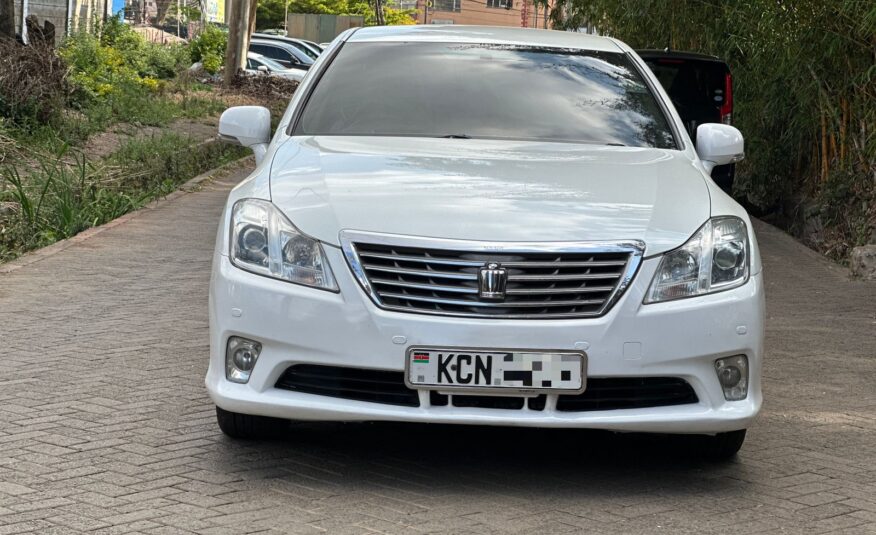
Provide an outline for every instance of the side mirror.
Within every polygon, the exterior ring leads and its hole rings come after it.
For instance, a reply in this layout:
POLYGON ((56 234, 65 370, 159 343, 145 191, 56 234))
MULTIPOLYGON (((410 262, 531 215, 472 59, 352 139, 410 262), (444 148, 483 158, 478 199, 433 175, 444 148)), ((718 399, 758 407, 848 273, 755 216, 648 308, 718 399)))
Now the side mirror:
POLYGON ((696 136, 697 152, 704 166, 709 174, 717 166, 738 162, 744 158, 744 140, 740 131, 734 127, 728 125, 715 123, 706 123, 698 126, 696 136))
POLYGON ((264 65, 260 65, 257 67, 257 71, 264 73, 268 73, 269 71, 268 67, 264 65))
POLYGON ((271 119, 269 109, 259 106, 237 106, 227 109, 221 116, 219 122, 219 138, 224 141, 241 145, 251 149, 255 155, 256 163, 260 162, 266 153, 271 134, 271 119))

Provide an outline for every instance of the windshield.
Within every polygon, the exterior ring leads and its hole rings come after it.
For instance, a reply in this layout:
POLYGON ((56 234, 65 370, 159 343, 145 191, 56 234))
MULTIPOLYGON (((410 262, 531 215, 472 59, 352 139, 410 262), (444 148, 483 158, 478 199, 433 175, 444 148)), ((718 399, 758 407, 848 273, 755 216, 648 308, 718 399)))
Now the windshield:
POLYGON ((346 43, 312 92, 293 134, 330 135, 457 137, 559 141, 661 148, 676 148, 674 137, 653 94, 624 54, 618 53, 498 44, 432 43, 346 43))

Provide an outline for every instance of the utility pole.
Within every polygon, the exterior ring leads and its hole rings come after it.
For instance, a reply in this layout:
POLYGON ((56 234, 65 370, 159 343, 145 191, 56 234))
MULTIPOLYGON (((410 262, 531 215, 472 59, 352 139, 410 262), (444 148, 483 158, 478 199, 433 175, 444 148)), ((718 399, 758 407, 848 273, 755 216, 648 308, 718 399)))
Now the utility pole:
POLYGON ((255 0, 233 0, 229 21, 229 31, 224 70, 224 86, 229 87, 232 83, 238 71, 244 68, 249 40, 250 23, 249 19, 251 3, 255 4, 255 0))

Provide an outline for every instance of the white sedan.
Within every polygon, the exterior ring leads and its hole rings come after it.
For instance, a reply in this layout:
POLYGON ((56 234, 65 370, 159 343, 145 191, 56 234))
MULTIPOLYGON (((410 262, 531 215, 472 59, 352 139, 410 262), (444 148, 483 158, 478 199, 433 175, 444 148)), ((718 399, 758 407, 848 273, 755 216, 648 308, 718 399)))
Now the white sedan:
POLYGON ((281 77, 299 82, 301 82, 307 73, 306 70, 285 67, 272 59, 257 53, 251 52, 247 52, 247 62, 245 72, 251 75, 263 74, 281 77))
POLYGON ((727 124, 700 125, 695 148, 659 82, 632 49, 615 39, 554 31, 480 27, 399 26, 347 30, 319 57, 272 136, 268 111, 257 107, 230 108, 221 116, 220 136, 252 148, 260 165, 229 195, 216 242, 210 294, 211 358, 206 383, 224 433, 247 438, 288 420, 385 421, 579 428, 703 435, 704 452, 717 459, 735 455, 761 406, 764 300, 761 261, 748 214, 710 180, 712 168, 742 159, 741 133, 727 124))

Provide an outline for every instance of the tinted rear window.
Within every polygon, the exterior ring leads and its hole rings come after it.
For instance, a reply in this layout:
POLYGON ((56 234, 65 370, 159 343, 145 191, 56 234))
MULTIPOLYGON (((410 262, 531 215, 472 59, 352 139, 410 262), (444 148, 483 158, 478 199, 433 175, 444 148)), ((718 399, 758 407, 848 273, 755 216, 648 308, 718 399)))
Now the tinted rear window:
POLYGON ((258 44, 250 44, 249 51, 260 54, 266 57, 275 59, 288 60, 290 55, 277 47, 269 46, 258 44))
POLYGON ((339 52, 310 97, 293 133, 307 135, 356 135, 490 138, 574 142, 667 148, 676 148, 672 132, 653 95, 625 54, 525 46, 453 43, 347 43, 339 52))
POLYGON ((726 66, 718 62, 675 59, 645 59, 646 62, 674 102, 682 105, 720 108, 724 99, 726 66))

